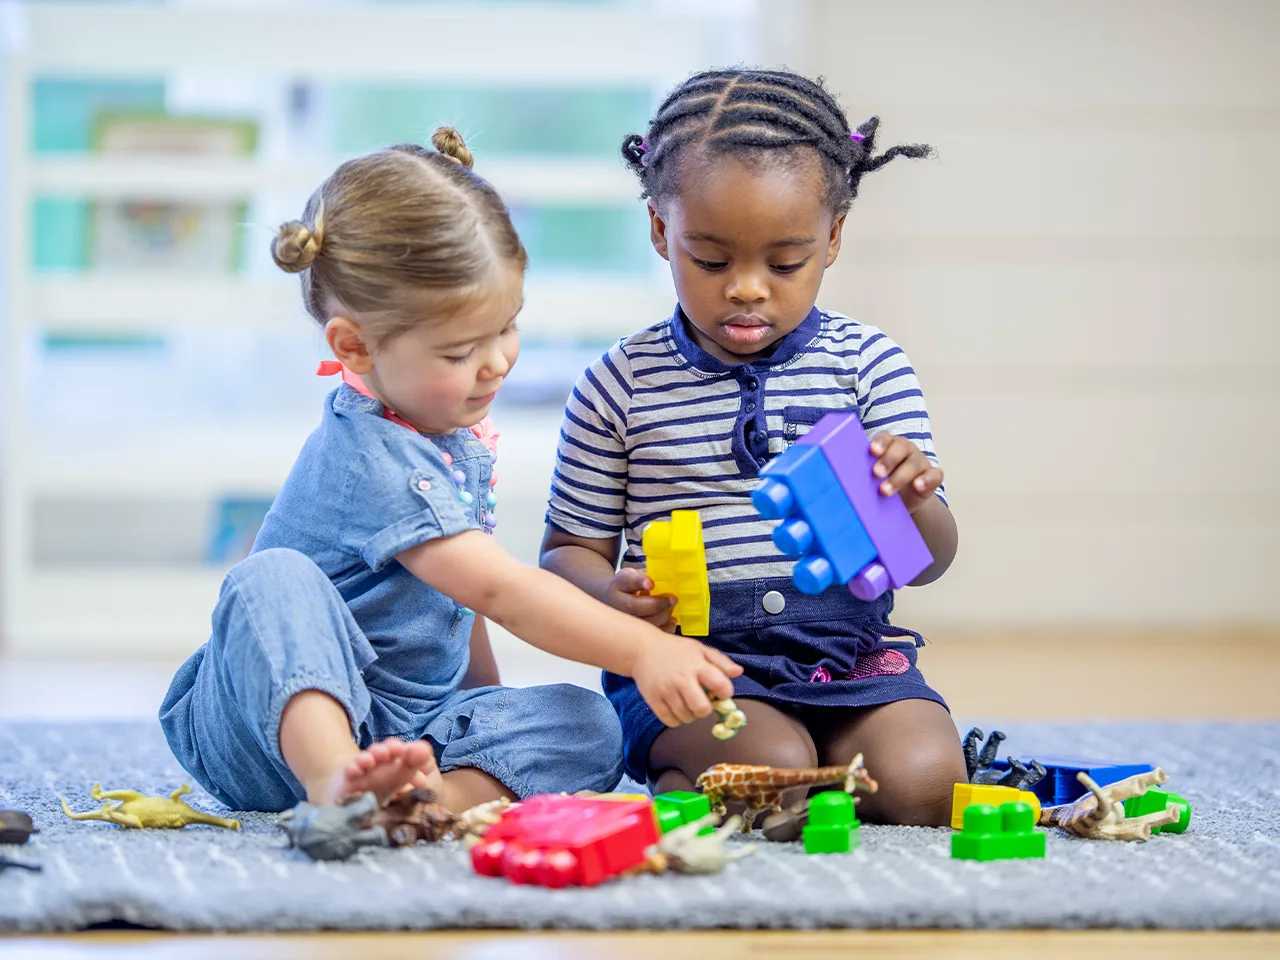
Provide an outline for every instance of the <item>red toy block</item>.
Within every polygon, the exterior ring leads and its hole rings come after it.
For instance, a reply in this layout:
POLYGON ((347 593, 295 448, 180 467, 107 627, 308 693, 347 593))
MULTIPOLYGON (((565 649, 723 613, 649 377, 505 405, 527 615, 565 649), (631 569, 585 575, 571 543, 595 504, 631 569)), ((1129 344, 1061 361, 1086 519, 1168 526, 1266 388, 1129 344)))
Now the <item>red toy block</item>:
POLYGON ((510 881, 556 888, 571 885, 590 886, 644 864, 647 850, 660 840, 652 801, 585 798, 557 795, 537 795, 511 807, 471 851, 473 869, 485 876, 506 876, 510 881))

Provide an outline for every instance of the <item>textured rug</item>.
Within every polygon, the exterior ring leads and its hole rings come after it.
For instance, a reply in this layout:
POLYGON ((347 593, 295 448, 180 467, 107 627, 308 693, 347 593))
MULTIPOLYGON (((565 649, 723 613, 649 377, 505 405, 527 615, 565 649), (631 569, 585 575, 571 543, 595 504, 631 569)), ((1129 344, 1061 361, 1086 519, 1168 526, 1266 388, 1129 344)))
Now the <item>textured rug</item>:
MULTIPOLYGON (((166 794, 186 779, 154 724, 67 725, 0 725, 0 807, 28 809, 42 832, 24 847, 0 847, 0 854, 44 864, 44 872, 0 871, 0 931, 68 930, 113 921, 177 930, 421 929, 450 927, 583 928, 1052 927, 1268 928, 1280 926, 1280 724, 1005 724, 1011 751, 1068 754, 1160 763, 1195 810, 1189 832, 1140 843, 1088 842, 1051 832, 1046 860, 977 864, 949 859, 949 829, 863 827, 863 848, 849 856, 806 856, 798 844, 760 844, 755 854, 716 877, 644 876, 584 889, 551 891, 475 876, 458 844, 366 851, 348 863, 315 864, 287 849, 271 815, 241 814, 243 832, 196 826, 179 831, 127 831, 102 822, 69 822, 60 811, 59 793, 78 811, 97 806, 87 795, 93 782, 166 794)), ((200 809, 218 809, 199 789, 188 799, 200 809)))

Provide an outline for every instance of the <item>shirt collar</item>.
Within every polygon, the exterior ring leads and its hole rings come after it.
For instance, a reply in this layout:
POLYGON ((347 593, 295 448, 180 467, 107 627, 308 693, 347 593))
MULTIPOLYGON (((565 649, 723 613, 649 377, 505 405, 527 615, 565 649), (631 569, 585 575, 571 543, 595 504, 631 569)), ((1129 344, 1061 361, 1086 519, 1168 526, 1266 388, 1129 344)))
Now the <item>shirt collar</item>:
POLYGON ((677 348, 688 363, 700 371, 718 374, 741 370, 747 367, 768 369, 781 367, 803 350, 821 332, 822 314, 816 306, 812 308, 801 324, 778 341, 769 354, 746 363, 729 364, 710 354, 697 344, 689 330, 691 322, 678 304, 670 324, 677 348))

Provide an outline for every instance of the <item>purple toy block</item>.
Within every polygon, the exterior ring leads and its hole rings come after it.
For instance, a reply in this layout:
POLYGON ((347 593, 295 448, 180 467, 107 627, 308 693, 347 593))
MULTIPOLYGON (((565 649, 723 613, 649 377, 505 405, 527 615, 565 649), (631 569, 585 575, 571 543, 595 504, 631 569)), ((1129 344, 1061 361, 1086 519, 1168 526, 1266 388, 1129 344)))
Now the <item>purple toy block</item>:
MULTIPOLYGON (((877 551, 879 563, 883 566, 894 589, 902 589, 933 563, 933 559, 899 495, 887 497, 879 492, 879 482, 871 471, 878 458, 871 453, 869 439, 855 412, 826 414, 807 434, 796 441, 796 445, 815 446, 823 452, 877 551)), ((873 581, 868 583, 850 582, 850 591, 864 599, 862 592, 874 589, 873 581)))

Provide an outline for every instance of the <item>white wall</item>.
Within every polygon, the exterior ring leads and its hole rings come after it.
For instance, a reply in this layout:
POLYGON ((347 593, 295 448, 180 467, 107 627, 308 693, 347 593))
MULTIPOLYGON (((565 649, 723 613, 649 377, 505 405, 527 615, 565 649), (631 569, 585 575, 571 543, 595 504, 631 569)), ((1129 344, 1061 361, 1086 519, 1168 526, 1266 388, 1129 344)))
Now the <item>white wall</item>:
POLYGON ((976 625, 1280 623, 1280 433, 1275 424, 1280 408, 1280 187, 1280 4, 1270 0, 1105 0, 988 2, 817 0, 808 5, 812 47, 800 68, 825 74, 855 123, 875 112, 883 118, 883 144, 922 140, 938 147, 936 162, 899 161, 866 179, 848 224, 844 253, 824 286, 821 303, 883 327, 905 346, 923 379, 961 533, 961 555, 943 582, 902 596, 901 607, 915 622, 976 625))

